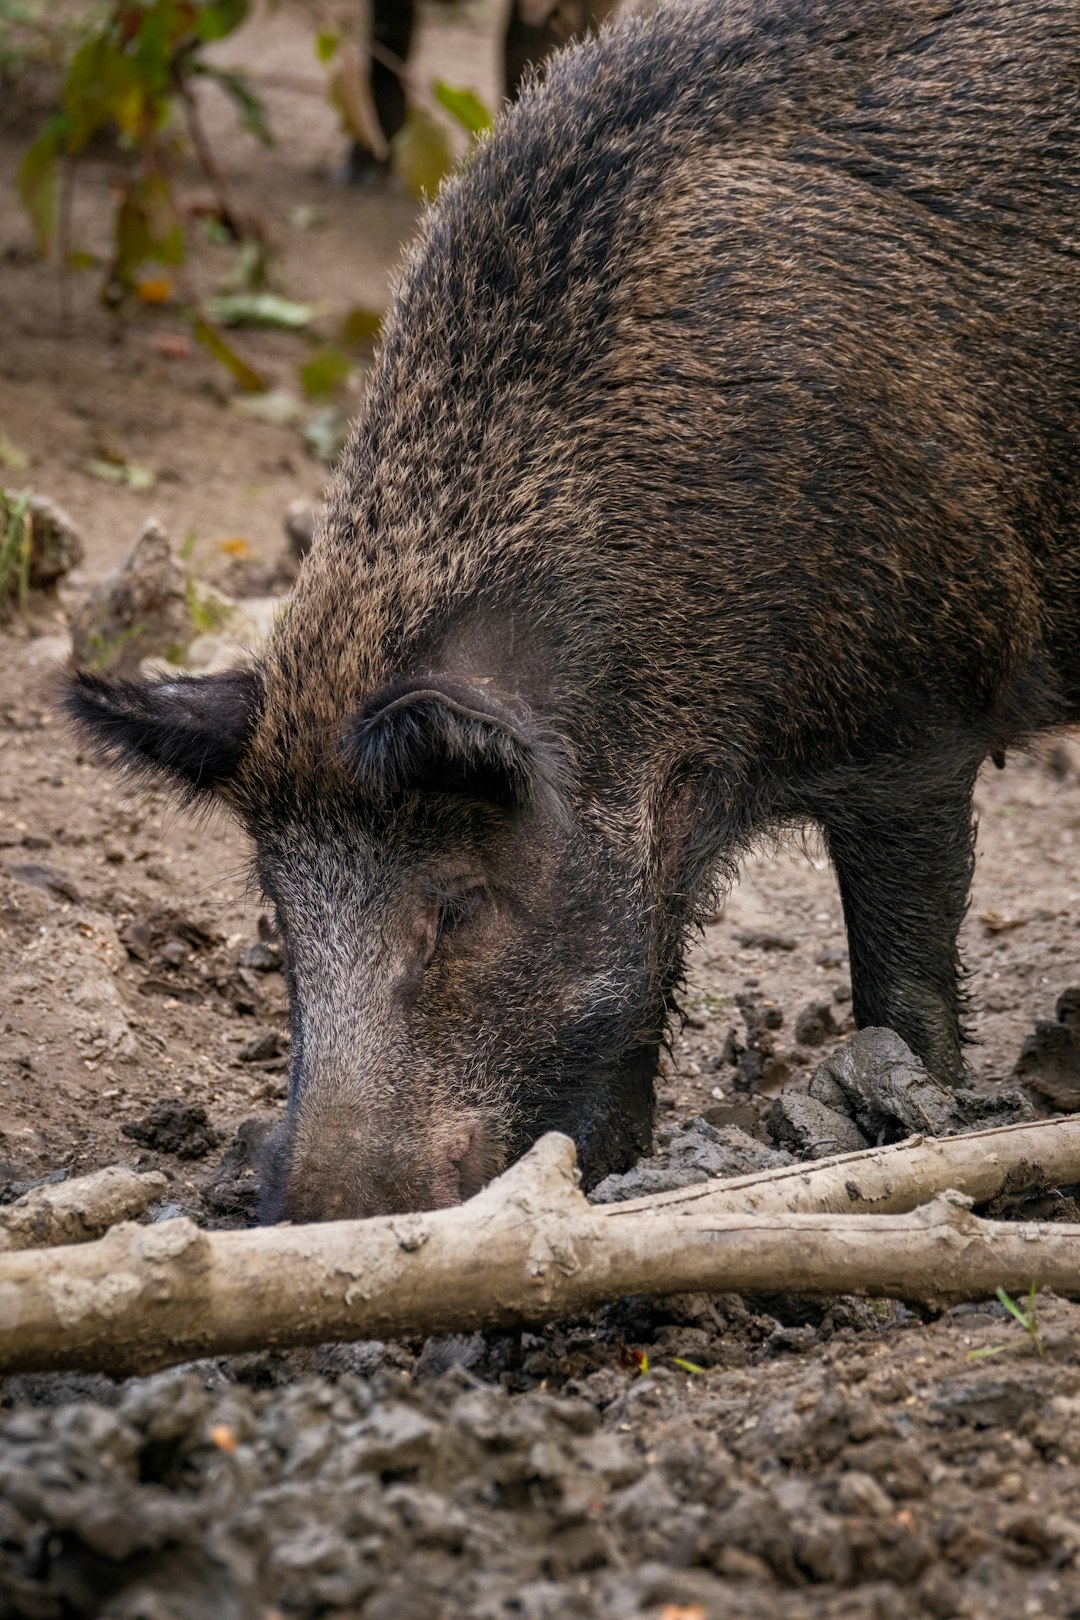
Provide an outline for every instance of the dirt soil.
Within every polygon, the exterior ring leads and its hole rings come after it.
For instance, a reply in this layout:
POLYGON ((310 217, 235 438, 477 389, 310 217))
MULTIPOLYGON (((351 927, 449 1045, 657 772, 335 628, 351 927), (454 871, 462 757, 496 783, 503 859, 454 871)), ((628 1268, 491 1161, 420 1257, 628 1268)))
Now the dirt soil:
MULTIPOLYGON (((896 1305, 691 1299, 622 1305, 591 1321, 520 1338, 338 1347, 303 1356, 235 1358, 145 1380, 22 1378, 0 1383, 0 1617, 110 1616, 110 1620, 503 1617, 955 1617, 1080 1616, 1080 1307, 1045 1298, 1038 1317, 1045 1356, 997 1303, 921 1321, 896 1305)), ((65 607, 111 569, 150 514, 187 546, 197 575, 241 594, 284 579, 282 518, 290 501, 318 499, 325 474, 293 429, 264 424, 235 409, 230 385, 204 352, 164 359, 160 339, 185 330, 169 305, 114 319, 97 306, 92 276, 70 276, 62 322, 56 274, 39 264, 9 184, 41 107, 10 101, 0 116, 0 379, 0 432, 31 460, 17 476, 68 509, 86 541, 86 563, 60 594, 0 631, 0 1198, 41 1178, 122 1162, 165 1170, 171 1190, 153 1218, 184 1210, 215 1226, 254 1219, 259 1137, 283 1107, 287 1050, 279 951, 247 883, 247 850, 229 825, 197 822, 160 795, 117 782, 80 755, 53 710, 55 673, 67 650, 65 607), (149 468, 155 481, 145 492, 97 481, 85 463, 105 453, 149 468)), ((684 1027, 660 1078, 660 1166, 677 1157, 685 1123, 698 1116, 766 1142, 763 1117, 778 1089, 799 1084, 851 1028, 845 944, 835 881, 814 845, 756 858, 692 954, 684 1027)), ((978 870, 963 944, 971 976, 975 1083, 987 1095, 1008 1087, 1024 1039, 1076 980, 1080 748, 1069 738, 981 778, 978 870)), ((229 43, 221 58, 254 72, 283 139, 269 151, 235 130, 228 109, 207 92, 207 126, 221 130, 235 199, 264 216, 281 244, 288 292, 338 316, 353 304, 379 306, 417 210, 393 185, 351 192, 335 179, 343 142, 321 94, 307 21, 285 6, 229 43)), ((495 34, 489 6, 426 13, 417 79, 441 75, 494 101, 495 34)), ((87 159, 76 196, 74 242, 101 254, 107 248, 109 157, 87 159)), ((244 352, 290 387, 306 346, 289 334, 248 333, 244 352)), ((212 291, 231 264, 227 249, 200 244, 191 274, 212 291)), ((184 183, 194 200, 206 189, 193 168, 184 183)))

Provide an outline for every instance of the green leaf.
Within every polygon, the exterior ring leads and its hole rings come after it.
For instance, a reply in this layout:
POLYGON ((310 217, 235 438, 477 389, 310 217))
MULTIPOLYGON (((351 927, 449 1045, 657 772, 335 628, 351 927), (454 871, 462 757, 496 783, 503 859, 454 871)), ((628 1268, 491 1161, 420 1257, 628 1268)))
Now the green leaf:
POLYGON ((83 471, 100 480, 129 488, 135 491, 144 491, 154 484, 154 475, 151 470, 138 464, 124 461, 117 462, 91 457, 82 462, 83 471))
POLYGON ((151 242, 150 257, 163 264, 176 265, 183 263, 185 256, 185 243, 182 224, 178 215, 168 180, 162 173, 150 173, 137 183, 135 191, 143 207, 151 242))
POLYGON ((193 324, 194 336, 233 376, 243 389, 252 393, 266 392, 267 383, 260 373, 238 354, 208 319, 201 315, 197 315, 193 324))
POLYGON ((1021 1326, 1029 1330, 1029 1319, 1022 1309, 1008 1294, 1000 1285, 995 1291, 999 1301, 1021 1326))
POLYGON ((265 145, 270 146, 274 144, 274 138, 266 121, 265 109, 261 100, 252 90, 246 78, 241 74, 225 70, 206 63, 197 63, 194 71, 215 81, 232 100, 238 109, 242 125, 265 145))
POLYGON ((67 263, 68 268, 75 271, 83 271, 94 268, 100 263, 97 255, 87 250, 75 250, 68 254, 67 263))
POLYGON ((392 142, 392 165, 396 175, 412 196, 421 201, 434 197, 443 179, 453 166, 453 157, 448 138, 442 126, 423 108, 413 107, 409 111, 404 125, 392 142))
POLYGON ((62 92, 62 107, 68 121, 67 150, 73 154, 81 150, 95 132, 114 121, 126 135, 138 135, 148 89, 134 60, 128 57, 108 35, 100 33, 89 37, 72 56, 62 92))
POLYGON ((482 100, 471 90, 452 86, 444 81, 438 79, 433 86, 433 94, 441 106, 466 130, 475 137, 487 133, 494 126, 494 118, 482 100))
POLYGON ((324 27, 319 29, 316 38, 316 53, 318 61, 324 65, 330 62, 335 54, 340 44, 340 35, 334 30, 324 27))
POLYGON ((155 4, 144 10, 135 39, 133 58, 140 84, 147 98, 162 102, 168 97, 171 85, 172 67, 176 45, 181 41, 175 36, 183 30, 174 7, 165 0, 165 4, 155 4))
POLYGON ((39 252, 44 256, 49 252, 55 230, 56 216, 56 162, 64 142, 67 125, 63 116, 50 119, 24 156, 18 168, 18 192, 31 222, 39 252))
POLYGON ((153 254, 153 240, 145 210, 141 200, 129 190, 125 195, 116 213, 114 224, 114 258, 111 276, 125 288, 130 287, 136 270, 153 254))
POLYGON ((707 1370, 702 1366, 684 1358, 674 1357, 673 1364, 685 1372, 692 1374, 704 1374, 707 1370))
POLYGON ((305 394, 313 398, 324 397, 333 393, 346 381, 352 370, 352 363, 344 353, 334 348, 325 348, 314 351, 297 369, 305 394))
POLYGON ((271 293, 262 292, 227 295, 209 300, 205 308, 211 320, 225 327, 238 327, 247 326, 289 330, 299 330, 309 325, 315 313, 311 306, 292 301, 271 293))
POLYGON ((247 18, 250 8, 250 0, 212 0, 212 4, 201 0, 195 24, 195 31, 200 39, 205 42, 221 39, 236 30, 247 18))
POLYGON ((250 237, 240 243, 233 266, 222 283, 221 296, 236 294, 250 294, 266 288, 271 268, 267 243, 256 237, 250 237))
POLYGON ((149 260, 173 266, 183 263, 185 255, 185 240, 167 180, 160 174, 149 174, 125 187, 114 221, 114 256, 109 276, 109 287, 124 293, 132 288, 137 271, 149 260))
POLYGON ((303 415, 303 406, 298 395, 287 389, 276 388, 263 393, 239 396, 229 401, 231 407, 244 414, 278 427, 290 427, 299 422, 303 415))
POLYGON ((357 305, 350 308, 342 319, 339 328, 339 340, 347 347, 359 349, 369 349, 377 339, 381 331, 382 319, 381 312, 364 306, 357 305))

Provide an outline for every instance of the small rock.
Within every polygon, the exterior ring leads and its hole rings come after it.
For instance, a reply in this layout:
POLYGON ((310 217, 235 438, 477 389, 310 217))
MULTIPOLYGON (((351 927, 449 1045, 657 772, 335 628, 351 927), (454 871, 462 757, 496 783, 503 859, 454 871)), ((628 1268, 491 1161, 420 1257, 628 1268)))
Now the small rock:
POLYGON ((8 869, 10 876, 14 879, 45 891, 57 899, 74 904, 79 904, 79 892, 69 878, 53 868, 35 863, 27 863, 13 866, 8 869))
POLYGON ((1010 1431, 1022 1418, 1031 1421, 1045 1401, 1032 1387, 1014 1379, 991 1376, 980 1379, 952 1380, 942 1385, 941 1392, 931 1405, 931 1410, 953 1423, 969 1425, 978 1428, 1000 1428, 1010 1431))
POLYGON ((29 504, 32 532, 29 578, 32 588, 51 589, 63 577, 81 564, 85 553, 79 530, 65 510, 47 496, 32 495, 29 504))
POLYGON ((823 1045, 829 1037, 836 1033, 836 1027, 830 1006, 826 1003, 815 1003, 805 1008, 797 1017, 794 1030, 795 1040, 801 1045, 815 1047, 823 1045))
POLYGON ((121 1126, 122 1134, 155 1151, 172 1154, 181 1159, 197 1159, 203 1157, 218 1145, 219 1134, 209 1123, 205 1108, 196 1104, 189 1104, 178 1098, 167 1098, 156 1104, 141 1120, 127 1122, 121 1126))
POLYGON ((1015 1076, 1027 1089, 1046 1101, 1056 1111, 1073 1112, 1080 1110, 1080 989, 1069 988, 1058 999, 1054 1020, 1038 1021, 1033 1033, 1025 1039, 1014 1070, 1015 1076))
POLYGON ((180 653, 194 633, 186 571, 173 554, 164 527, 154 518, 149 518, 119 566, 81 599, 70 615, 75 661, 81 666, 117 674, 134 674, 145 657, 180 653))
POLYGON ((891 1518, 895 1511, 894 1501, 870 1474, 859 1470, 851 1470, 841 1476, 837 1486, 837 1496, 840 1507, 846 1512, 867 1515, 884 1519, 891 1518))
MULTIPOLYGON (((30 496, 25 516, 29 521, 29 548, 26 563, 28 584, 33 590, 52 590, 59 580, 82 562, 84 555, 84 546, 75 524, 68 514, 47 496, 36 494, 30 496)), ((15 498, 10 492, 0 489, 0 500, 9 506, 15 498)), ((11 581, 12 590, 18 590, 17 574, 11 581)))
POLYGON ((735 936, 740 947, 758 949, 764 951, 778 951, 789 952, 797 949, 797 940, 771 931, 742 931, 735 936))
POLYGON ((240 1049, 237 1055, 240 1063, 251 1063, 267 1061, 277 1058, 281 1053, 280 1037, 276 1031, 266 1031, 257 1036, 240 1049))

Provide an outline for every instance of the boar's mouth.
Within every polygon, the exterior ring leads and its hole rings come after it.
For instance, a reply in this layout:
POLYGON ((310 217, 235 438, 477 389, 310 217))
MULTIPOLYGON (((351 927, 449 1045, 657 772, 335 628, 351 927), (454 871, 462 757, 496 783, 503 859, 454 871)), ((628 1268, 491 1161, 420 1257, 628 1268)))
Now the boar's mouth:
POLYGON ((452 1114, 421 1129, 402 1128, 400 1120, 359 1125, 354 1115, 343 1115, 340 1109, 317 1107, 298 1110, 296 1120, 286 1120, 267 1144, 263 1168, 262 1221, 319 1222, 451 1207, 474 1195, 506 1165, 505 1151, 493 1124, 476 1114, 452 1114))

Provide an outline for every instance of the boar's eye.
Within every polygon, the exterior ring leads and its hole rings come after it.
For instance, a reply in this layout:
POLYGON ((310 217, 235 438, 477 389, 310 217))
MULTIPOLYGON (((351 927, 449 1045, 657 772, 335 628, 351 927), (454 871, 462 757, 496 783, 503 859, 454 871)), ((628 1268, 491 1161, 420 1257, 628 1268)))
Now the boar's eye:
POLYGON ((476 883, 453 893, 440 896, 438 903, 436 944, 459 931, 480 914, 488 898, 489 891, 484 883, 476 883))

